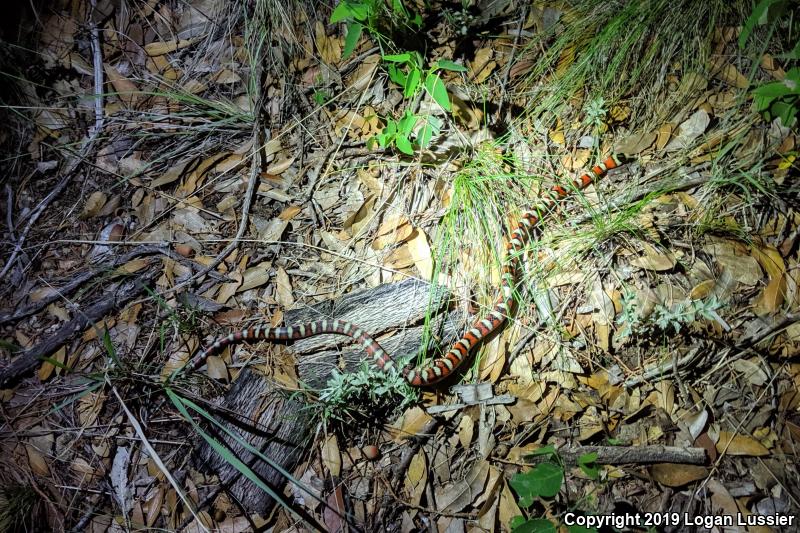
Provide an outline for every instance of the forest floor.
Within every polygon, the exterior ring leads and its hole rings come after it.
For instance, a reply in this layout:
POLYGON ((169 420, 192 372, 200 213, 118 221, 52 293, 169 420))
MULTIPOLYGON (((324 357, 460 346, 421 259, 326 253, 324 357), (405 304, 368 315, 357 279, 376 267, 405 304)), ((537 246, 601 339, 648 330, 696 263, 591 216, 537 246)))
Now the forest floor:
POLYGON ((189 531, 800 531, 800 215, 798 211, 797 116, 800 112, 800 47, 792 1, 714 1, 434 2, 344 0, 334 5, 226 0, 62 0, 11 9, 0 40, 2 170, 0 272, 0 531, 120 531, 149 528, 189 531), (346 319, 365 329, 402 365, 435 359, 493 307, 508 263, 519 264, 507 324, 482 341, 448 379, 420 388, 370 362, 362 344, 329 334, 297 342, 237 342, 187 366, 204 347, 240 329, 346 319), (541 220, 521 250, 505 251, 522 213, 533 208, 541 220), (578 191, 574 183, 612 155, 621 163, 578 191), (555 189, 569 193, 552 208, 540 208, 555 189))

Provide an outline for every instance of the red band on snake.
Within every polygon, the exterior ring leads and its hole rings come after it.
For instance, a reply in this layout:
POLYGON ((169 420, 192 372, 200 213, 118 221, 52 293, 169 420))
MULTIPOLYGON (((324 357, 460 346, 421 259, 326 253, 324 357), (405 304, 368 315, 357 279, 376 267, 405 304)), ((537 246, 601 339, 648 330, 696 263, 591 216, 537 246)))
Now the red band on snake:
MULTIPOLYGON (((518 258, 531 232, 540 221, 540 217, 553 209, 558 202, 569 194, 564 187, 556 185, 550 190, 545 198, 533 209, 523 213, 517 226, 510 236, 501 276, 500 295, 493 308, 486 316, 476 321, 447 353, 420 367, 406 366, 402 371, 402 375, 410 385, 417 387, 432 385, 450 376, 468 357, 472 349, 483 339, 503 327, 513 304, 513 293, 519 267, 518 258)), ((338 320, 321 320, 315 322, 287 327, 269 327, 258 325, 232 333, 217 340, 190 360, 184 367, 190 372, 199 369, 208 357, 222 351, 225 347, 245 341, 262 340, 273 340, 284 341, 301 339, 321 334, 338 334, 351 337, 362 346, 378 370, 387 371, 396 365, 393 359, 366 331, 354 324, 338 320)), ((621 165, 621 159, 616 156, 611 156, 571 183, 571 189, 580 190, 603 176, 607 171, 621 165)))

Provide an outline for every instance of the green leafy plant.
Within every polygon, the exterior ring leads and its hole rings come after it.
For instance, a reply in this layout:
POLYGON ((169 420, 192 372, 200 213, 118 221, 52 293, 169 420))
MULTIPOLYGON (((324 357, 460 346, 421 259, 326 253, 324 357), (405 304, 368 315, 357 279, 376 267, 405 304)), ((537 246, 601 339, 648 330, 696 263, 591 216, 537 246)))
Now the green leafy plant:
MULTIPOLYGON (((518 497, 518 505, 525 509, 530 508, 536 500, 549 500, 555 497, 559 492, 564 479, 564 470, 553 446, 547 446, 533 452, 532 456, 548 456, 547 461, 541 463, 526 471, 515 474, 509 482, 518 497)), ((527 518, 523 516, 516 516, 511 522, 512 533, 556 533, 557 525, 545 518, 527 518)), ((596 452, 579 456, 577 463, 580 469, 591 479, 596 480, 599 476, 599 467, 595 464, 597 457, 596 452)), ((573 533, 589 533, 597 530, 578 526, 567 526, 567 530, 573 533)))
POLYGON ((320 393, 313 407, 324 422, 333 421, 346 424, 350 424, 355 421, 368 422, 376 419, 372 414, 380 412, 400 411, 412 403, 417 395, 398 372, 384 372, 365 362, 359 371, 343 373, 334 370, 325 388, 320 393))
POLYGON ((616 323, 620 326, 618 336, 621 340, 637 332, 643 332, 651 328, 655 328, 666 333, 672 332, 677 333, 699 319, 722 322, 717 310, 722 307, 721 303, 714 295, 704 300, 695 300, 689 299, 677 302, 669 306, 660 303, 655 305, 651 313, 646 318, 639 306, 635 293, 629 290, 623 290, 621 302, 622 310, 616 318, 616 323))
MULTIPOLYGON (((788 70, 783 80, 763 84, 751 91, 757 111, 763 114, 767 121, 778 117, 785 127, 793 126, 800 111, 800 69, 795 67, 788 70)), ((739 36, 739 47, 744 49, 748 41, 755 30, 756 26, 769 25, 769 31, 764 46, 768 43, 776 29, 779 22, 790 16, 788 12, 791 2, 787 0, 763 0, 754 7, 739 36)), ((776 56, 781 59, 792 60, 800 59, 800 41, 796 41, 792 51, 776 56)), ((757 55, 762 56, 763 50, 757 55)))
MULTIPOLYGON (((438 60, 427 68, 423 68, 423 60, 419 52, 406 52, 398 54, 385 55, 381 58, 388 63, 387 71, 391 80, 403 88, 403 97, 411 100, 423 89, 434 101, 446 111, 451 111, 450 99, 444 83, 439 74, 440 70, 464 72, 467 68, 448 60, 438 60)), ((441 131, 442 120, 436 116, 415 114, 406 109, 403 115, 397 120, 390 118, 386 120, 386 128, 370 140, 382 148, 394 146, 404 154, 413 155, 415 145, 421 148, 427 147, 431 141, 441 131)))
POLYGON ((395 26, 403 25, 419 27, 422 21, 420 14, 414 12, 405 6, 401 0, 392 0, 388 5, 382 0, 342 0, 331 14, 330 23, 345 22, 347 29, 342 57, 347 58, 352 54, 359 39, 365 29, 372 35, 381 47, 388 44, 380 24, 388 22, 395 26))

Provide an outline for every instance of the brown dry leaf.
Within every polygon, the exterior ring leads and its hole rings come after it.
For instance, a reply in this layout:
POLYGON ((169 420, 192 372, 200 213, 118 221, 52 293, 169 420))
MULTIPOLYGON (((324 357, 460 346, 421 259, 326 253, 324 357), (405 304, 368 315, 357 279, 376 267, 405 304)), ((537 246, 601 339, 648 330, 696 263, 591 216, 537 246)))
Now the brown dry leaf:
POLYGON ((155 179, 150 183, 150 187, 154 188, 177 181, 182 176, 187 165, 190 163, 191 159, 186 159, 173 165, 168 169, 159 177, 155 179))
POLYGON ((411 460, 409 465, 404 484, 406 490, 410 496, 410 501, 411 505, 418 505, 425 490, 428 478, 427 459, 423 449, 420 449, 411 460))
POLYGON ((761 280, 763 275, 758 262, 754 257, 748 254, 746 249, 741 244, 734 241, 726 240, 719 241, 703 246, 703 250, 713 257, 717 263, 730 273, 733 279, 743 284, 750 286, 758 284, 761 280))
MULTIPOLYGON (((45 360, 42 364, 38 372, 38 377, 40 381, 46 381, 53 373, 55 369, 55 365, 49 360, 45 360)), ((66 357, 66 347, 64 345, 48 358, 49 359, 57 361, 63 364, 66 357)))
POLYGON ((488 462, 484 459, 474 464, 467 473, 464 478, 452 484, 440 487, 435 490, 436 502, 439 509, 446 512, 458 512, 472 502, 477 496, 481 494, 489 474, 490 466, 488 462))
POLYGON ((295 160, 294 156, 289 158, 281 159, 273 163, 266 169, 266 173, 268 174, 277 176, 281 174, 287 169, 288 169, 295 160))
POLYGON ((317 20, 315 24, 315 43, 322 59, 325 63, 332 64, 338 63, 341 60, 342 52, 340 39, 327 36, 325 32, 325 28, 321 21, 317 20))
POLYGON ((108 78, 112 85, 117 96, 124 105, 128 108, 133 108, 137 102, 140 93, 137 86, 130 80, 122 75, 111 65, 105 64, 104 69, 108 78))
POLYGON ((289 308, 294 304, 293 291, 289 277, 285 270, 281 267, 279 267, 276 272, 276 277, 275 281, 276 289, 276 300, 283 308, 289 308))
POLYGON ((296 205, 290 205, 285 208, 278 216, 278 218, 285 221, 289 221, 295 218, 302 210, 302 208, 296 205))
POLYGON ((337 440, 335 435, 329 435, 325 440, 322 446, 321 453, 321 458, 328 471, 332 476, 337 477, 340 475, 342 466, 342 459, 337 440))
POLYGON ((739 72, 735 66, 726 62, 713 76, 728 84, 741 89, 749 88, 749 82, 746 76, 739 72))
POLYGON ((556 123, 556 127, 548 132, 548 136, 552 142, 560 146, 564 146, 566 142, 562 122, 560 118, 558 118, 556 123))
POLYGON ((616 148, 617 152, 625 154, 638 154, 651 147, 659 135, 654 131, 649 133, 639 133, 628 136, 619 143, 616 148))
POLYGON ((468 448, 472 442, 474 431, 474 421, 468 414, 464 414, 459 422, 457 431, 459 442, 466 450, 468 448))
POLYGON ((217 380, 228 380, 228 370, 224 360, 218 356, 210 356, 206 359, 207 369, 207 374, 209 378, 217 380))
POLYGON ((32 472, 40 476, 46 476, 50 475, 49 466, 44 454, 31 444, 27 443, 24 445, 28 461, 28 462, 32 472))
POLYGON ((671 487, 680 487, 697 480, 703 479, 708 475, 708 471, 705 467, 693 465, 666 463, 660 463, 650 467, 650 475, 656 481, 664 485, 671 487))
POLYGON ((500 495, 498 514, 498 517, 501 524, 509 524, 514 517, 521 516, 522 513, 517 504, 514 495, 506 482, 504 483, 500 495))
POLYGON ((506 343, 503 335, 496 335, 493 339, 486 344, 481 359, 479 373, 481 381, 487 381, 491 383, 496 383, 503 371, 505 367, 507 351, 506 350, 506 343))
POLYGON ((673 123, 667 123, 660 126, 657 134, 656 147, 659 151, 663 150, 671 138, 674 127, 673 123))
POLYGON ((414 229, 407 217, 403 214, 386 217, 377 230, 376 237, 372 244, 372 248, 376 250, 380 250, 391 244, 395 244, 405 242, 413 235, 414 229))
POLYGON ((130 261, 124 264, 119 267, 114 271, 115 275, 129 275, 140 271, 146 268, 150 265, 150 261, 145 258, 138 258, 130 261))
POLYGON ((694 140, 704 133, 710 123, 710 117, 706 111, 702 109, 698 109, 687 119, 679 125, 676 135, 670 141, 665 148, 666 152, 675 151, 687 148, 692 144, 694 140))
POLYGON ((175 41, 157 42, 153 42, 145 45, 144 48, 145 53, 150 56, 157 56, 161 55, 191 46, 195 41, 197 39, 182 39, 175 41))
POLYGON ((645 255, 640 257, 635 258, 630 261, 631 265, 642 269, 658 271, 664 271, 673 269, 677 261, 671 251, 667 250, 660 251, 650 244, 646 242, 641 242, 642 247, 645 255))
POLYGON ((425 412, 422 408, 416 406, 407 410, 397 422, 392 427, 394 435, 394 440, 399 443, 406 439, 417 435, 424 426, 431 420, 431 416, 425 412))
POLYGON ((422 279, 429 281, 432 279, 433 267, 433 261, 430 247, 427 236, 421 228, 416 228, 408 242, 408 247, 410 255, 419 272, 422 279))
POLYGON ((725 453, 729 455, 752 456, 764 456, 769 455, 769 450, 757 440, 746 435, 742 435, 726 431, 720 431, 718 440, 716 444, 716 448, 719 453, 725 453))
POLYGON ((106 394, 93 392, 87 394, 80 398, 77 409, 79 421, 82 427, 87 427, 93 425, 96 421, 99 414, 103 407, 106 398, 106 394))
POLYGON ((380 54, 373 54, 361 60, 357 68, 353 74, 346 79, 346 83, 354 92, 359 93, 365 91, 368 87, 380 62, 381 58, 380 54))
POLYGON ((240 287, 243 281, 243 276, 238 272, 228 274, 228 277, 234 280, 234 282, 227 283, 223 283, 215 300, 217 303, 224 304, 230 300, 236 293, 240 287))
POLYGON ((753 311, 756 315, 761 317, 773 314, 780 310, 785 300, 787 284, 785 275, 780 277, 771 279, 768 284, 757 298, 753 306, 753 311))
POLYGON ((96 216, 100 213, 107 201, 107 195, 101 191, 96 191, 91 193, 86 202, 82 211, 78 217, 83 220, 96 216))
POLYGON ((269 279, 269 272, 272 267, 271 261, 265 261, 247 269, 243 274, 243 280, 242 285, 238 288, 236 292, 242 292, 266 284, 269 279))
POLYGON ((468 66, 471 71, 471 75, 473 79, 487 66, 493 57, 494 51, 492 47, 484 47, 477 50, 474 55, 474 60, 468 62, 468 66))

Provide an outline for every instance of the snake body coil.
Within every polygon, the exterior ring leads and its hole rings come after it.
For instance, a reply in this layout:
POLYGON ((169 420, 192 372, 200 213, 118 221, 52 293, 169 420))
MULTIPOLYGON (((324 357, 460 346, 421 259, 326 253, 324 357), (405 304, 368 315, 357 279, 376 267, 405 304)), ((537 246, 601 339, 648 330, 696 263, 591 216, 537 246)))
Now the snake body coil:
MULTIPOLYGON (((519 268, 518 258, 531 232, 539 222, 541 216, 551 211, 558 202, 568 195, 567 189, 557 185, 548 191, 547 196, 533 209, 525 212, 510 237, 501 276, 500 295, 493 308, 486 316, 476 321, 452 347, 448 352, 420 367, 404 367, 401 373, 409 384, 416 387, 432 385, 451 375, 467 358, 473 348, 485 337, 502 328, 513 305, 513 292, 519 268)), ((396 364, 393 359, 370 335, 357 325, 341 320, 321 320, 296 326, 282 327, 270 327, 259 325, 231 333, 217 340, 190 360, 185 367, 191 372, 201 367, 209 356, 216 354, 228 346, 245 341, 262 340, 297 340, 321 334, 337 334, 349 336, 362 345, 376 367, 386 372, 396 364)), ((616 156, 610 156, 571 184, 571 188, 580 190, 603 176, 607 171, 621 165, 621 159, 616 156)))

